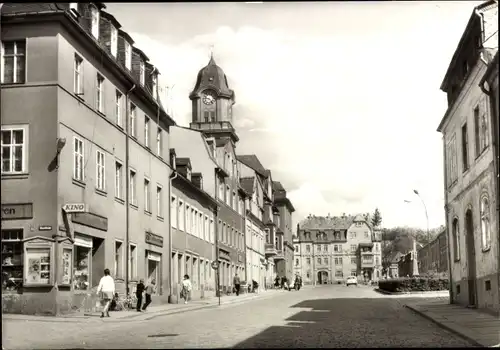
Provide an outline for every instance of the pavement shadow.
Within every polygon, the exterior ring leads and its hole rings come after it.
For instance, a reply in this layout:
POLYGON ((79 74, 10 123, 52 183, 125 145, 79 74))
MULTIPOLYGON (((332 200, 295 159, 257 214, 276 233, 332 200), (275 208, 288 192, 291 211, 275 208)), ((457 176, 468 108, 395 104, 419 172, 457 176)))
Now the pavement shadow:
MULTIPOLYGON (((370 331, 370 325, 379 324, 374 328, 380 328, 380 325, 398 323, 397 316, 390 312, 385 312, 388 300, 372 298, 357 298, 341 298, 305 300, 290 307, 293 308, 300 308, 309 310, 301 310, 285 320, 286 324, 273 326, 231 347, 239 349, 246 348, 321 348, 344 347, 377 347, 377 344, 370 344, 370 339, 375 335, 372 327, 370 331), (365 326, 357 328, 360 322, 360 313, 362 313, 362 322, 365 326), (364 308, 360 305, 365 305, 369 302, 370 307, 364 308), (348 310, 357 310, 352 315, 348 310), (364 334, 363 329, 370 334, 364 334)), ((395 328, 395 332, 400 331, 395 328)))

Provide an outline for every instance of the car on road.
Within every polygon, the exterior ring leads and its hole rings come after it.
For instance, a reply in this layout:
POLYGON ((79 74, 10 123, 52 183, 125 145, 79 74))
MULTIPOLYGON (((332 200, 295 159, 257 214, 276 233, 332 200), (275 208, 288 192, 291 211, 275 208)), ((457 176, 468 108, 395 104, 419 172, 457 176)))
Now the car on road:
POLYGON ((356 286, 358 285, 358 281, 356 276, 349 276, 348 278, 347 276, 346 282, 346 286, 354 285, 356 286))

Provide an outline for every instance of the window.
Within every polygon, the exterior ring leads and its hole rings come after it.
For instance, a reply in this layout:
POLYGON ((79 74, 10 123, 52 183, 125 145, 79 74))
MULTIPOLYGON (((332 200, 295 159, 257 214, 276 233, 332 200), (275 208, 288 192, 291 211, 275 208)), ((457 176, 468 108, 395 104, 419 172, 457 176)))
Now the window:
POLYGON ((226 203, 229 207, 231 204, 231 193, 229 185, 226 185, 226 203))
POLYGON ((203 215, 200 211, 198 215, 198 219, 199 221, 198 223, 200 236, 198 236, 202 239, 205 239, 205 232, 204 228, 205 228, 204 222, 203 215))
POLYGON ((316 251, 319 252, 321 251, 321 246, 319 245, 316 246, 316 251))
POLYGON ((190 207, 187 203, 185 206, 185 229, 187 233, 191 233, 191 220, 190 211, 190 207))
POLYGON ((343 278, 343 271, 341 270, 336 270, 335 275, 336 278, 343 278))
POLYGON ((70 11, 76 14, 78 14, 78 3, 70 3, 69 6, 70 11))
POLYGON ((8 229, 2 231, 1 241, 2 245, 2 251, 1 255, 2 259, 2 292, 9 291, 15 291, 19 289, 23 286, 23 265, 24 261, 23 258, 23 229, 8 229))
POLYGON ((131 70, 132 56, 132 46, 126 41, 124 42, 125 50, 125 65, 128 70, 131 70))
POLYGON ((83 93, 83 59, 75 53, 74 62, 74 93, 77 95, 82 95, 83 93))
POLYGON ((129 132, 132 137, 136 137, 136 106, 131 103, 130 102, 129 123, 129 132))
POLYGON ((101 151, 97 150, 96 153, 96 187, 98 190, 105 191, 106 189, 105 182, 106 184, 105 177, 105 155, 106 154, 101 151))
POLYGON ((2 49, 2 69, 3 73, 2 78, 2 83, 8 84, 17 83, 24 83, 25 81, 26 69, 25 71, 26 60, 25 53, 26 45, 26 41, 10 41, 8 42, 3 42, 2 49))
POLYGON ((97 74, 96 89, 96 107, 99 112, 103 112, 103 94, 104 78, 99 74, 97 74))
POLYGON ((151 207, 150 188, 150 183, 149 179, 145 178, 144 181, 144 210, 149 213, 151 213, 151 207))
POLYGON ((117 57, 118 38, 118 30, 113 26, 111 26, 111 34, 110 32, 111 38, 111 45, 110 49, 111 53, 114 57, 117 57))
POLYGON ((467 123, 465 123, 462 127, 462 156, 463 170, 464 172, 469 169, 468 149, 468 140, 467 123))
POLYGON ((334 252, 340 252, 339 245, 334 245, 334 252))
POLYGON ((149 135, 150 131, 149 127, 150 123, 150 120, 148 116, 145 116, 144 129, 144 142, 145 146, 149 148, 150 146, 149 142, 150 140, 149 135))
MULTIPOLYGON (((163 213, 163 200, 162 187, 159 185, 157 185, 156 190, 156 197, 157 215, 158 217, 163 218, 164 214, 163 213)), ((175 210, 176 209, 175 205, 173 205, 173 209, 175 210)))
POLYGON ((481 199, 480 208, 481 227, 482 247, 483 250, 487 250, 491 248, 490 214, 490 208, 489 201, 487 196, 483 196, 481 199))
POLYGON ((487 122, 485 112, 482 107, 481 109, 479 105, 474 109, 475 144, 476 152, 476 157, 478 157, 488 145, 488 135, 487 122))
POLYGON ((178 219, 178 228, 181 230, 185 230, 185 218, 184 205, 183 203, 179 198, 178 203, 178 211, 177 215, 178 219))
POLYGON ((236 192, 233 191, 232 196, 233 194, 232 199, 232 203, 233 203, 232 205, 233 209, 237 211, 237 201, 238 197, 236 196, 236 192))
POLYGON ((456 138, 454 134, 448 143, 447 152, 447 182, 448 186, 451 186, 455 181, 458 177, 457 164, 456 138))
POLYGON ((156 147, 157 155, 161 157, 162 155, 162 147, 163 149, 162 140, 162 129, 158 127, 157 129, 156 142, 156 147))
POLYGON ((99 37, 99 11, 97 8, 93 7, 91 9, 92 22, 91 23, 91 32, 94 37, 94 38, 98 39, 99 37))
POLYGON ((90 270, 91 268, 90 263, 91 263, 90 259, 92 246, 90 245, 83 246, 75 244, 74 247, 74 263, 73 286, 74 290, 89 290, 91 286, 90 285, 90 270))
POLYGON ((317 263, 320 264, 321 264, 321 259, 319 256, 317 259, 317 263))
POLYGON ((1 144, 2 174, 16 173, 26 172, 25 157, 26 157, 25 150, 26 150, 25 129, 21 128, 2 128, 1 135, 1 144))
POLYGON ((323 251, 326 252, 328 251, 328 245, 324 245, 323 247, 323 251))
POLYGON ((295 247, 295 252, 298 252, 298 247, 296 244, 295 246, 294 249, 295 247))
POLYGON ((343 264, 342 259, 340 256, 339 258, 335 258, 335 265, 341 265, 343 264))
POLYGON ((190 216, 191 220, 191 233, 197 236, 197 224, 196 220, 197 216, 196 211, 194 208, 191 208, 191 212, 190 216))
POLYGON ((214 230, 214 220, 212 219, 210 219, 210 241, 211 243, 215 243, 214 230))
POLYGON ((116 90, 115 109, 116 122, 118 126, 123 127, 122 118, 122 114, 121 116, 122 110, 122 94, 120 91, 116 90))
POLYGON ((299 266, 299 259, 295 259, 295 266, 299 266))
POLYGON ((131 204, 136 206, 137 205, 136 186, 136 173, 134 170, 130 170, 129 177, 129 190, 130 202, 131 204))
POLYGON ((459 262, 460 258, 460 240, 459 227, 458 220, 456 217, 453 221, 452 228, 452 232, 453 246, 454 260, 459 262))
POLYGON ((352 244, 351 247, 351 252, 356 252, 357 246, 356 244, 352 244))
POLYGON ((324 257, 326 258, 323 258, 323 260, 324 264, 328 264, 329 263, 328 258, 324 257))
POLYGON ((356 265, 357 263, 357 259, 355 257, 351 257, 351 264, 356 265))
POLYGON ((310 253, 311 249, 310 245, 306 245, 306 252, 310 253))
POLYGON ((129 276, 131 280, 136 280, 137 278, 137 247, 135 244, 129 243, 130 250, 129 251, 129 262, 128 266, 129 276))
POLYGON ((309 258, 306 258, 306 261, 309 266, 311 263, 311 258, 307 257, 309 258))
POLYGON ((115 161, 115 197, 121 199, 123 199, 122 188, 123 171, 123 167, 121 163, 117 161, 115 161))
POLYGON ((171 208, 170 206, 171 212, 171 226, 175 228, 179 227, 178 226, 177 223, 177 219, 178 207, 176 204, 176 197, 172 196, 171 199, 171 208))
POLYGON ((119 241, 115 241, 115 253, 114 272, 114 276, 115 278, 119 278, 123 276, 123 246, 124 246, 123 242, 119 241))
POLYGON ((144 62, 141 61, 140 64, 140 83, 143 87, 145 83, 145 67, 144 62))
POLYGON ((157 78, 156 74, 153 74, 152 79, 152 94, 154 99, 157 100, 157 78))
POLYGON ((204 239, 208 242, 212 241, 211 240, 210 231, 210 225, 208 216, 205 215, 204 228, 204 239))
POLYGON ((79 138, 75 136, 73 142, 73 156, 74 154, 73 161, 74 159, 73 166, 73 179, 84 182, 84 141, 79 138))

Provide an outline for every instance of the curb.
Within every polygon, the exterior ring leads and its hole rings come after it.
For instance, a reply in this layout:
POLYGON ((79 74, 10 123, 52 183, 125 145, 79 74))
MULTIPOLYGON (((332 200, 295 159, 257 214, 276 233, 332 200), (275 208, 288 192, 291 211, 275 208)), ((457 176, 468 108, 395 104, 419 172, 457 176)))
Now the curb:
POLYGON ((439 326, 444 329, 468 341, 476 346, 482 347, 486 347, 485 346, 474 339, 468 336, 457 330, 453 327, 451 327, 441 322, 422 311, 418 310, 416 307, 406 304, 404 306, 424 318, 431 321, 439 326))
POLYGON ((450 292, 448 291, 424 291, 404 292, 389 292, 378 288, 374 288, 374 292, 375 291, 381 294, 388 295, 424 295, 428 294, 429 295, 433 295, 430 293, 438 293, 442 292, 444 297, 445 292, 448 293, 450 292))

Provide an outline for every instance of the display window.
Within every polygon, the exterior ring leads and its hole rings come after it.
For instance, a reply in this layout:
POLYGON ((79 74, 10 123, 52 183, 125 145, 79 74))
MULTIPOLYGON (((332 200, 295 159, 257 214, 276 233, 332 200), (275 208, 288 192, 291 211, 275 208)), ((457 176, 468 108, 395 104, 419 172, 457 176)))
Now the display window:
POLYGON ((2 291, 18 291, 23 285, 23 242, 22 243, 23 235, 23 229, 14 229, 12 230, 2 230, 1 242, 2 246, 1 256, 2 262, 2 291))

